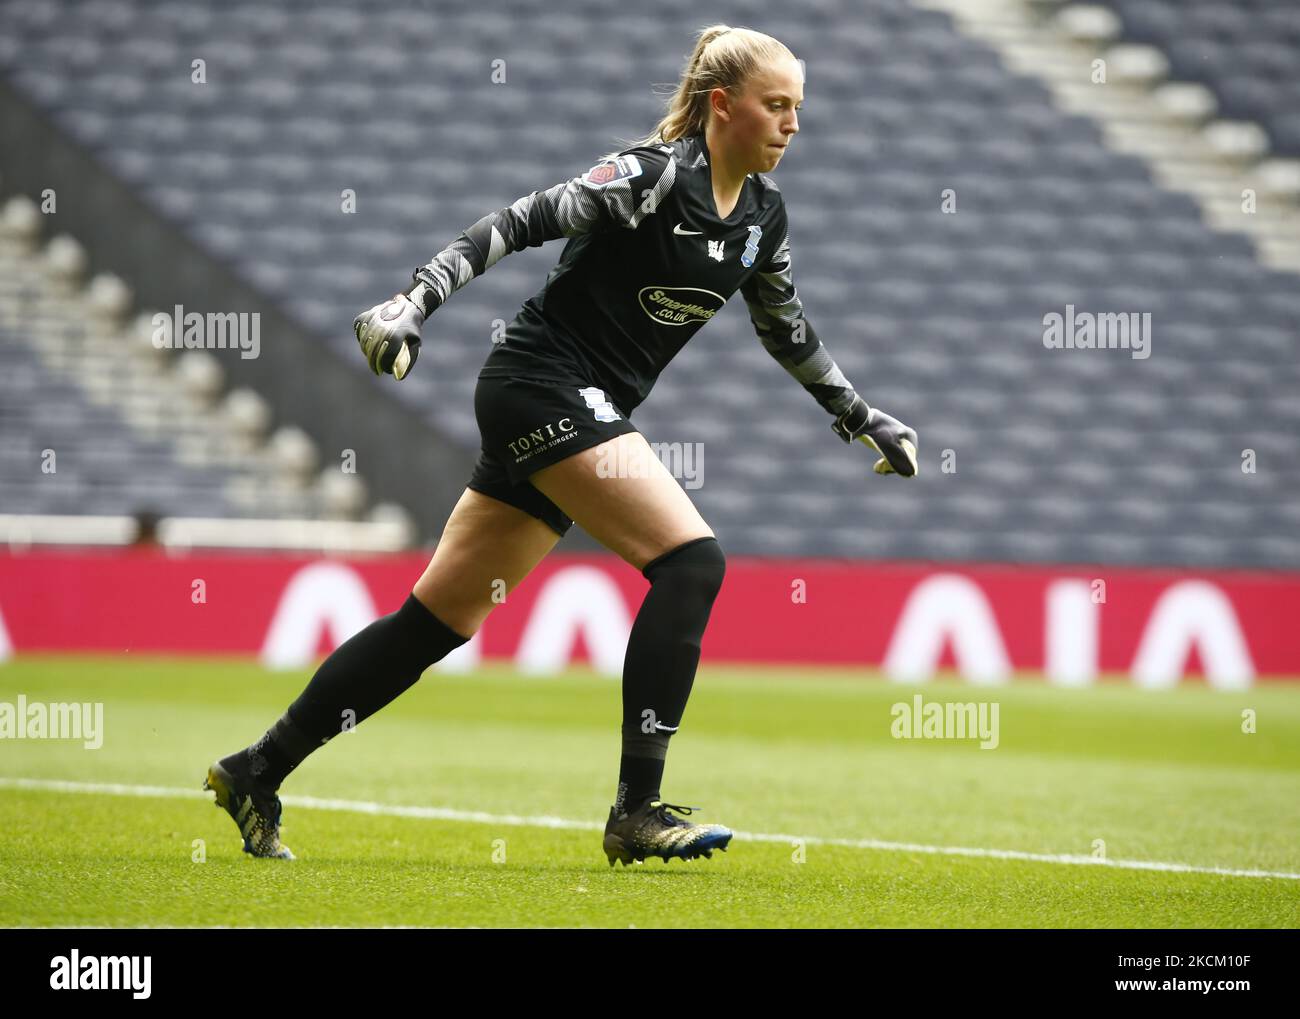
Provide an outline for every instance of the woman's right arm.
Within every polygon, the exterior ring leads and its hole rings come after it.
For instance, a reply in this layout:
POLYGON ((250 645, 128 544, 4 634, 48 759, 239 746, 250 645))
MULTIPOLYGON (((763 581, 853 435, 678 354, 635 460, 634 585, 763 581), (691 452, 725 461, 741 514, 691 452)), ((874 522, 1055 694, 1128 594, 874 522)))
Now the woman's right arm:
POLYGON ((657 208, 674 183, 676 166, 669 146, 635 147, 600 160, 582 175, 525 196, 475 222, 414 273, 414 282, 406 291, 358 315, 353 326, 367 362, 376 374, 392 373, 400 381, 410 371, 418 355, 422 322, 455 292, 506 255, 551 240, 615 227, 633 229, 657 208))
POLYGON ((542 191, 536 191, 478 220, 414 273, 414 284, 405 292, 426 316, 472 279, 480 275, 506 255, 551 240, 615 227, 634 229, 658 204, 671 187, 677 170, 669 147, 637 147, 598 162, 583 174, 542 191))

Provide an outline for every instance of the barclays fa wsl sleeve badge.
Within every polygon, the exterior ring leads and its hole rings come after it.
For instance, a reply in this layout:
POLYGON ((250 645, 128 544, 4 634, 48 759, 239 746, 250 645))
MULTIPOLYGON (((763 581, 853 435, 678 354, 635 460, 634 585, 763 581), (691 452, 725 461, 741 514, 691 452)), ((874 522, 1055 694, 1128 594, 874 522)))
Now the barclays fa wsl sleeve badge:
POLYGON ((638 176, 642 171, 639 161, 632 154, 625 154, 604 160, 588 170, 582 179, 587 183, 598 187, 602 187, 612 182, 638 176))
POLYGON ((752 266, 758 252, 759 242, 763 232, 759 225, 748 226, 749 236, 741 258, 742 265, 747 268, 752 266))

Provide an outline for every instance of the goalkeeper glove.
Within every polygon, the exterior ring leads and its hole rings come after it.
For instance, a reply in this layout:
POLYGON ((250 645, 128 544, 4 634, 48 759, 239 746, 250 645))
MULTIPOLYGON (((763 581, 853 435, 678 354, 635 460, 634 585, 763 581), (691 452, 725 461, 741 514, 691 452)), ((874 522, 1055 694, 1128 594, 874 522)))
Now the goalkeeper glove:
POLYGON ((399 382, 404 379, 416 362, 421 342, 420 330, 426 316, 406 294, 397 294, 391 299, 362 312, 354 321, 354 329, 362 350, 372 371, 378 375, 391 372, 399 382))
POLYGON ((875 472, 881 474, 896 473, 904 477, 913 477, 918 471, 916 432, 896 419, 868 405, 861 397, 857 397, 851 407, 837 418, 831 427, 846 443, 858 438, 882 456, 874 465, 875 472))

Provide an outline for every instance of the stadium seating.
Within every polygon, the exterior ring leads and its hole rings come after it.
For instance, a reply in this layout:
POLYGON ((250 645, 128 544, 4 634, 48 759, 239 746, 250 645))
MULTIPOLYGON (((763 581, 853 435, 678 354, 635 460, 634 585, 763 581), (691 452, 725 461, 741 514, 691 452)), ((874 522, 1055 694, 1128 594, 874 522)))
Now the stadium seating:
MULTIPOLYGON (((1248 239, 1209 228, 1191 198, 1164 190, 1140 161, 1108 150, 1095 123, 1055 108, 1040 83, 1007 70, 989 48, 959 33, 945 16, 895 0, 816 0, 761 21, 808 63, 801 133, 774 175, 790 209, 795 278, 810 321, 861 393, 919 430, 923 473, 913 482, 871 476, 868 451, 843 447, 822 410, 760 347, 739 297, 680 354, 634 419, 652 442, 703 442, 703 485, 690 494, 731 552, 950 560, 1105 562, 1272 567, 1300 566, 1300 368, 1296 335, 1300 290, 1294 275, 1262 267, 1248 239), (1091 312, 1151 312, 1152 357, 1135 360, 1127 350, 1047 350, 1043 318, 1068 306, 1091 312), (956 194, 956 212, 940 210, 945 188, 956 194), (1242 471, 1245 450, 1254 450, 1256 471, 1242 471)), ((283 5, 171 3, 162 8, 126 0, 5 0, 0 72, 175 224, 319 333, 323 350, 366 370, 349 327, 354 314, 404 286, 414 268, 484 214, 585 170, 600 153, 652 126, 660 109, 650 85, 674 78, 701 10, 685 0, 662 0, 653 14, 612 17, 591 0, 551 9, 520 1, 456 13, 405 2, 374 10, 357 0, 283 5), (340 210, 345 188, 356 192, 356 213, 340 210), (491 82, 495 59, 505 60, 506 82, 491 82), (190 80, 194 60, 204 60, 205 84, 190 80)), ((508 257, 451 298, 426 327, 427 343, 416 373, 394 390, 454 442, 477 444, 471 394, 496 321, 510 318, 560 254, 561 242, 508 257)), ((1300 151, 1295 68, 1278 63, 1295 15, 1287 5, 1230 37, 1255 56, 1245 63, 1204 42, 1222 31, 1224 4, 1198 0, 1116 0, 1130 30, 1160 41, 1179 26, 1173 52, 1293 151, 1300 151), (1257 86, 1288 74, 1290 92, 1257 86)), ((745 4, 711 6, 710 19, 749 23, 745 4)), ((26 357, 7 337, 5 357, 26 357)))
POLYGON ((1300 156, 1300 8, 1293 3, 1261 0, 1109 0, 1119 14, 1127 37, 1159 47, 1169 58, 1173 78, 1204 83, 1214 91, 1224 116, 1258 122, 1268 131, 1275 151, 1300 156))
MULTIPOLYGON (((183 359, 153 346, 150 321, 122 322, 121 313, 129 309, 129 294, 121 282, 103 275, 84 285, 85 255, 73 239, 60 235, 41 248, 40 228, 46 218, 21 196, 0 210, 0 512, 9 517, 98 515, 127 517, 346 518, 364 509, 364 487, 357 477, 326 470, 316 478, 317 452, 302 431, 286 426, 267 437, 268 413, 263 400, 248 389, 235 389, 222 400, 220 362, 206 352, 188 351, 183 359)), ((25 533, 25 519, 14 533, 25 533)))
MULTIPOLYGON (((88 512, 129 515, 143 512, 180 515, 240 515, 223 493, 230 473, 218 467, 192 468, 180 463, 171 437, 148 439, 138 436, 116 407, 92 404, 78 385, 47 368, 31 344, 25 330, 6 317, 0 317, 0 435, 0 478, 4 513, 73 515, 88 512)), ((51 323, 42 322, 40 327, 48 331, 51 323)), ((79 342, 74 330, 70 342, 79 342)))

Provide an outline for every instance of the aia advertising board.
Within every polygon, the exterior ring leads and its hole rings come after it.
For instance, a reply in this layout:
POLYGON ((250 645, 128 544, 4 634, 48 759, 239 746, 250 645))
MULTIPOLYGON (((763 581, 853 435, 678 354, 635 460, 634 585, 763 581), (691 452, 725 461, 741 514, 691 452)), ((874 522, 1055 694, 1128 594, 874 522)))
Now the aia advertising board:
MULTIPOLYGON (((1194 681, 1230 691, 1264 681, 1300 678, 1300 574, 1060 566, 949 565, 732 557, 703 642, 702 662, 856 666, 915 683, 949 668, 976 685, 1005 683, 1017 672, 1039 673, 1050 683, 1078 687, 1112 673, 1151 689, 1194 681)), ((47 550, 0 554, 0 659, 33 651, 254 656, 273 668, 307 668, 368 622, 399 607, 428 561, 425 553, 353 558, 221 553, 170 554, 158 548, 125 550, 47 550)), ((620 675, 630 625, 649 585, 639 572, 612 556, 554 553, 498 605, 474 639, 434 668, 466 671, 485 658, 512 662, 524 672, 547 673, 583 662, 611 675, 620 675)))

